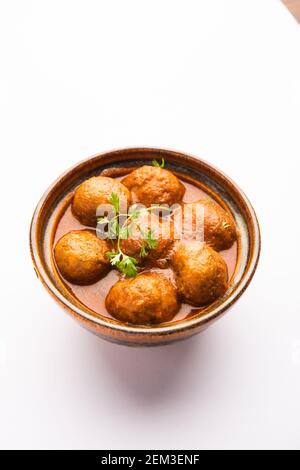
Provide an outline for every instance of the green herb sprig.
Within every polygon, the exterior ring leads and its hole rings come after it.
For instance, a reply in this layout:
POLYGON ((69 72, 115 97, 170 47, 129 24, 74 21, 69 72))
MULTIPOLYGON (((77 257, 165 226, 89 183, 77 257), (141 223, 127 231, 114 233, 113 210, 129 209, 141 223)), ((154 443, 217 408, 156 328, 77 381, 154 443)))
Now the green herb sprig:
POLYGON ((107 255, 109 257, 111 265, 115 267, 127 277, 135 277, 138 273, 136 265, 137 265, 137 261, 135 258, 128 256, 123 253, 121 249, 120 248, 118 252, 108 252, 107 255))
POLYGON ((231 224, 230 224, 225 221, 222 223, 222 228, 225 230, 230 228, 231 226, 231 224))
MULTIPOLYGON (((129 214, 124 214, 120 212, 120 200, 117 194, 112 193, 110 199, 111 204, 114 208, 116 215, 110 220, 106 217, 100 217, 97 219, 98 223, 108 225, 108 229, 107 236, 110 240, 117 239, 117 246, 116 251, 112 251, 107 253, 109 259, 112 266, 115 267, 127 277, 135 277, 138 272, 137 267, 138 261, 136 258, 126 255, 121 248, 121 240, 129 238, 132 233, 135 221, 142 215, 156 209, 160 209, 159 204, 148 208, 140 208, 137 206, 132 206, 129 214), (127 217, 124 223, 120 225, 120 217, 127 217)), ((144 239, 140 250, 140 257, 143 258, 147 256, 150 250, 156 249, 158 243, 150 229, 146 232, 139 227, 141 234, 144 239)))
POLYGON ((163 157, 161 162, 160 164, 157 160, 153 160, 152 162, 152 165, 155 167, 164 168, 165 166, 165 160, 163 157))
POLYGON ((141 228, 140 231, 144 239, 140 251, 140 257, 143 258, 145 257, 150 253, 148 252, 156 248, 158 244, 157 240, 155 239, 151 230, 149 228, 148 232, 144 232, 141 228))

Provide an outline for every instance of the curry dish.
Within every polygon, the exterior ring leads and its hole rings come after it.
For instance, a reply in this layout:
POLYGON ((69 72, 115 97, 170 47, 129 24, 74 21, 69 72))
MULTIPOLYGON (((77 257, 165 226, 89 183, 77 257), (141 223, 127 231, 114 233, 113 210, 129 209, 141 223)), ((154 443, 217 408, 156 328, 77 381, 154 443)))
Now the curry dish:
POLYGON ((115 318, 121 322, 137 325, 155 325, 179 320, 197 313, 222 297, 227 290, 237 263, 237 246, 238 234, 235 221, 228 208, 202 184, 166 169, 164 164, 155 162, 133 169, 109 169, 84 181, 69 196, 58 221, 54 238, 53 258, 58 271, 64 282, 80 302, 97 314, 115 318), (107 208, 103 213, 99 213, 99 207, 107 208), (184 217, 187 212, 191 217, 184 217))

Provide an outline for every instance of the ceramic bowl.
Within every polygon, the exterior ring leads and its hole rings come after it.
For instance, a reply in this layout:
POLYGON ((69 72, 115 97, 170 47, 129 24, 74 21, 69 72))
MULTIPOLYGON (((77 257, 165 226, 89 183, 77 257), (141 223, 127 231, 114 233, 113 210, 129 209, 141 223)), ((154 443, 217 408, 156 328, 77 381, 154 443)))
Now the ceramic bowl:
POLYGON ((245 291, 255 273, 260 253, 260 232, 256 215, 248 199, 235 183, 222 172, 203 160, 184 153, 169 150, 148 148, 128 148, 98 154, 79 163, 60 176, 46 191, 39 202, 32 219, 30 234, 30 249, 35 270, 39 278, 52 297, 58 302, 60 306, 83 326, 100 337, 113 342, 131 345, 155 345, 166 344, 189 337, 204 330, 216 320, 224 315, 235 303, 245 291), (102 315, 96 314, 84 305, 66 288, 57 275, 52 255, 54 234, 58 221, 58 215, 65 200, 82 181, 109 168, 116 167, 135 167, 148 163, 154 159, 161 160, 163 157, 166 162, 166 167, 183 176, 197 181, 225 205, 235 218, 239 234, 237 265, 226 295, 203 311, 194 312, 192 316, 176 322, 150 327, 128 325, 102 315))

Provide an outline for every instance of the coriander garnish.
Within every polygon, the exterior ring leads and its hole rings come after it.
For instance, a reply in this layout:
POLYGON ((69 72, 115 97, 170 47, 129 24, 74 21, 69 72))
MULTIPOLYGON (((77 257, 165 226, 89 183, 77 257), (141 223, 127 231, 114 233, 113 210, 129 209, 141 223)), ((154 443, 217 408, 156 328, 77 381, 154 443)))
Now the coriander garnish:
MULTIPOLYGON (((126 255, 121 248, 121 240, 128 239, 132 232, 134 225, 134 221, 136 220, 142 215, 152 210, 156 210, 161 208, 158 204, 148 208, 144 207, 140 208, 136 205, 132 206, 128 214, 124 214, 120 213, 120 199, 115 193, 111 193, 110 201, 115 210, 115 216, 110 220, 106 217, 99 217, 97 220, 99 224, 108 224, 108 229, 107 236, 109 240, 117 239, 117 244, 116 251, 108 252, 107 255, 112 266, 115 267, 127 277, 135 277, 138 272, 137 268, 138 260, 133 257, 126 255), (120 216, 127 218, 124 223, 120 225, 120 216)), ((144 240, 143 241, 140 252, 140 257, 142 258, 148 255, 149 251, 157 247, 157 243, 151 230, 145 232, 140 228, 141 234, 144 240)))
POLYGON ((227 229, 231 227, 232 226, 228 223, 224 221, 222 224, 222 228, 225 229, 227 229))
POLYGON ((156 248, 158 243, 156 239, 155 239, 151 230, 148 230, 148 232, 144 232, 141 228, 140 231, 144 239, 144 241, 141 247, 140 252, 140 257, 143 258, 147 256, 150 250, 154 249, 156 248))
POLYGON ((111 265, 115 267, 126 276, 129 277, 134 277, 137 275, 137 271, 136 264, 137 266, 137 261, 135 258, 125 255, 120 248, 118 252, 108 252, 107 255, 109 257, 111 265))
POLYGON ((164 168, 165 166, 165 161, 163 157, 161 162, 160 164, 157 160, 153 160, 152 162, 152 165, 155 167, 164 168))

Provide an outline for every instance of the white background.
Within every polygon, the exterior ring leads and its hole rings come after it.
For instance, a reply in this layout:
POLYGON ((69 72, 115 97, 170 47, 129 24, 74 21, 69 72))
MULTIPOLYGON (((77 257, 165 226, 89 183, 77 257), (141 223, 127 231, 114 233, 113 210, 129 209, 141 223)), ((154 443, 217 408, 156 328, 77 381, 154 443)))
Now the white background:
POLYGON ((182 448, 300 448, 300 331, 299 285, 300 93, 300 27, 281 3, 275 0, 210 0, 10 1, 0 0, 0 114, 1 202, 0 447, 5 448, 182 448), (30 220, 36 203, 49 184, 68 167, 91 154, 118 147, 139 145, 167 147, 192 153, 206 159, 230 175, 245 191, 254 205, 261 223, 263 247, 260 265, 254 280, 244 296, 228 315, 204 333, 185 342, 155 349, 132 349, 107 343, 83 330, 53 302, 35 276, 29 254, 28 235, 30 220))

